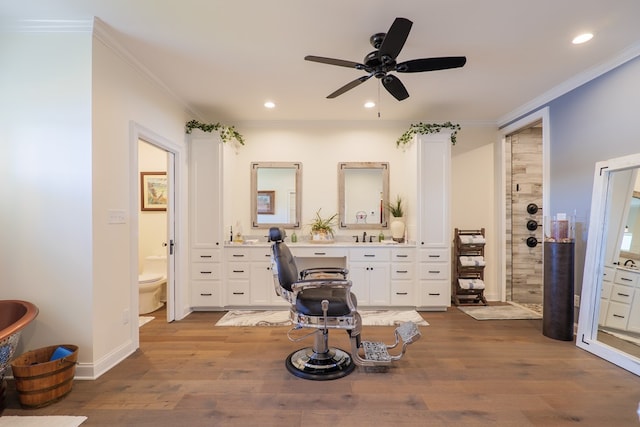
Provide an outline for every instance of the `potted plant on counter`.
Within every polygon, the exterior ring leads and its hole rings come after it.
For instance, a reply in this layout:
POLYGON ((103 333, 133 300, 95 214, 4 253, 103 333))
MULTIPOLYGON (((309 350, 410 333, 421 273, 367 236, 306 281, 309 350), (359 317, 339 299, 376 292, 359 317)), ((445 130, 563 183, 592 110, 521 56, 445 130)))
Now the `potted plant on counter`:
POLYGON ((311 241, 314 243, 332 243, 334 240, 334 232, 333 228, 335 225, 335 221, 338 214, 337 213, 328 218, 322 218, 320 214, 320 209, 317 210, 315 219, 310 223, 311 231, 311 241))
POLYGON ((405 230, 403 202, 402 198, 399 194, 393 203, 389 202, 387 205, 387 209, 391 216, 390 229, 393 240, 400 243, 404 242, 404 234, 405 230))

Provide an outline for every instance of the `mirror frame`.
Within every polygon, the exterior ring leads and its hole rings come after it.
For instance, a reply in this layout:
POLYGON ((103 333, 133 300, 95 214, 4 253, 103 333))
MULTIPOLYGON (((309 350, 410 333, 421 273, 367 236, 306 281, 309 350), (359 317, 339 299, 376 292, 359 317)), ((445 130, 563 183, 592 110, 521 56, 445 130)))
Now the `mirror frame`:
POLYGON ((342 229, 384 229, 388 228, 387 207, 389 200, 389 162, 340 162, 338 165, 338 185, 339 207, 339 227, 342 229), (384 208, 382 211, 382 220, 380 224, 365 224, 349 223, 345 222, 346 215, 345 192, 345 169, 380 169, 382 172, 382 200, 384 208))
POLYGON ((599 319, 601 285, 604 272, 604 261, 606 250, 606 240, 609 227, 608 212, 609 190, 612 173, 640 167, 640 153, 632 155, 616 158, 596 163, 592 196, 591 211, 586 252, 576 344, 577 346, 635 374, 640 376, 640 359, 601 342, 597 339, 599 319))
POLYGON ((301 219, 302 195, 302 163, 298 162, 251 162, 251 201, 250 205, 251 213, 251 226, 255 229, 267 229, 273 227, 300 228, 301 219), (296 195, 295 208, 296 212, 294 221, 289 223, 258 223, 257 201, 258 185, 258 169, 263 168, 289 168, 295 170, 295 189, 296 195))

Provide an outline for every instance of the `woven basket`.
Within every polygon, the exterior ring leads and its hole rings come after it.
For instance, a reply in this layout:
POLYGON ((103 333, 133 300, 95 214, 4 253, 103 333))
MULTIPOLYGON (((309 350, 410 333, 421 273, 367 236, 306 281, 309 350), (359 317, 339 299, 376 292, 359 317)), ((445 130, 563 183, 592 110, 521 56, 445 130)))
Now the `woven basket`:
POLYGON ((78 354, 78 347, 74 345, 64 344, 46 347, 28 352, 18 357, 12 361, 11 365, 19 400, 22 406, 30 408, 36 408, 46 406, 59 400, 68 394, 72 388, 78 354), (49 361, 57 347, 63 347, 72 352, 70 355, 53 361, 49 361))

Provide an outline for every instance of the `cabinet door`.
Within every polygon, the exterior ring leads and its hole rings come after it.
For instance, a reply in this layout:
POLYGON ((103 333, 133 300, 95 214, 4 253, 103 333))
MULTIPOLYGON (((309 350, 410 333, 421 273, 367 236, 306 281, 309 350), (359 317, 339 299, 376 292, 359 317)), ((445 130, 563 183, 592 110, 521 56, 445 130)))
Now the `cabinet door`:
POLYGON ((190 180, 189 184, 190 212, 190 235, 192 248, 221 247, 221 193, 220 189, 221 177, 221 147, 220 140, 212 135, 204 136, 191 135, 189 146, 190 180))
POLYGON ((390 302, 391 285, 390 284, 390 268, 388 263, 370 263, 368 272, 369 280, 369 297, 370 305, 377 306, 388 306, 390 302))
POLYGON ((369 264, 365 263, 351 262, 349 265, 349 278, 352 282, 352 292, 356 295, 357 299, 358 305, 370 305, 369 295, 369 291, 368 270, 369 264))
POLYGON ((418 242, 419 247, 449 247, 450 243, 449 197, 450 191, 450 141, 448 132, 440 134, 417 136, 419 162, 418 169, 418 199, 419 203, 418 242))

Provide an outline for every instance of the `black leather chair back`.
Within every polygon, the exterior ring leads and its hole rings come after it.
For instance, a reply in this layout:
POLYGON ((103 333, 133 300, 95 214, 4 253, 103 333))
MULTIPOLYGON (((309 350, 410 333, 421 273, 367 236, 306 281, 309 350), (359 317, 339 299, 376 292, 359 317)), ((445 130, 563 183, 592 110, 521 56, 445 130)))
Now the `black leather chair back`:
POLYGON ((273 227, 269 229, 269 240, 273 242, 272 251, 277 270, 279 284, 288 291, 292 291, 292 285, 299 280, 298 274, 299 275, 295 260, 288 247, 283 241, 286 236, 284 229, 273 227))

